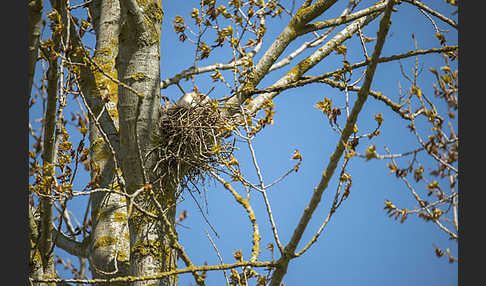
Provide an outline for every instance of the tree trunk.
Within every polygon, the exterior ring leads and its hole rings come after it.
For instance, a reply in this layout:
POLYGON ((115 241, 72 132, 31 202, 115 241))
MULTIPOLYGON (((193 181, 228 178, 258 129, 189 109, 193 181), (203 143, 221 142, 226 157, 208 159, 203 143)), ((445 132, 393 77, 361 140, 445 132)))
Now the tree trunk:
POLYGON ((31 92, 37 59, 40 40, 40 31, 42 23, 43 0, 30 0, 28 6, 29 10, 28 11, 29 33, 28 35, 29 39, 28 48, 29 46, 28 54, 29 52, 29 64, 28 85, 28 89, 27 93, 30 97, 31 92))
MULTIPOLYGON (((122 9, 126 14, 121 27, 117 68, 120 81, 132 88, 119 87, 118 109, 120 117, 120 154, 122 169, 126 183, 127 192, 131 194, 155 179, 151 171, 155 161, 154 157, 144 158, 154 144, 154 137, 157 133, 156 124, 160 116, 160 105, 161 101, 160 86, 160 45, 161 25, 163 14, 160 0, 144 1, 127 0, 121 1, 122 9)), ((169 240, 167 236, 167 226, 159 219, 154 219, 147 217, 134 208, 128 221, 130 236, 130 271, 132 276, 147 276, 176 268, 176 259, 175 252, 169 246, 169 240)), ((136 198, 136 202, 149 212, 158 213, 154 200, 165 209, 174 203, 174 189, 168 189, 162 190, 160 186, 153 186, 155 197, 145 191, 136 198)), ((177 277, 167 277, 163 279, 136 282, 132 285, 174 285, 177 277)), ((166 213, 171 223, 175 221, 175 209, 166 213)))
MULTIPOLYGON (((99 67, 81 67, 81 88, 89 107, 99 122, 103 130, 99 129, 92 117, 89 121, 89 135, 91 156, 90 161, 90 168, 91 178, 100 188, 120 190, 119 185, 115 177, 115 168, 114 159, 108 148, 108 142, 105 142, 102 132, 106 134, 115 151, 119 151, 118 116, 116 109, 118 86, 103 74, 98 68, 116 80, 117 74, 115 67, 115 60, 118 53, 118 43, 120 12, 120 5, 118 0, 98 0, 91 3, 90 9, 96 34, 96 44, 93 60, 99 67)), ((88 257, 93 278, 108 278, 128 275, 129 247, 127 218, 126 213, 126 197, 112 193, 96 192, 90 196, 91 207, 92 229, 90 243, 88 247, 88 257)))

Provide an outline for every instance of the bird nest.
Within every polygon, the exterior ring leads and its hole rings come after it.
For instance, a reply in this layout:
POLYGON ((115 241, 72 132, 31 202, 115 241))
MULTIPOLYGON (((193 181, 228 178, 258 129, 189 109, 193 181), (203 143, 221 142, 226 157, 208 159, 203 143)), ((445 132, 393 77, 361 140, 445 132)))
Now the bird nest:
POLYGON ((206 176, 210 170, 216 171, 218 166, 230 158, 234 147, 234 141, 230 137, 235 122, 223 117, 221 111, 216 107, 210 104, 192 107, 172 105, 164 110, 158 125, 160 141, 156 148, 157 160, 154 170, 157 176, 173 186, 187 188, 189 183, 195 184, 204 184, 206 176))

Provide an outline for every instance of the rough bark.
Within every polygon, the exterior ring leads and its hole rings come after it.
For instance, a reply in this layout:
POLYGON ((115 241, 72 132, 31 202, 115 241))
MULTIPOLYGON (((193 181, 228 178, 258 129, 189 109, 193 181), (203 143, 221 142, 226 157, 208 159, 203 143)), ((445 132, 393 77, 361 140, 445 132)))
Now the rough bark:
MULTIPOLYGON (((118 115, 116 111, 117 93, 117 85, 103 74, 104 73, 116 79, 115 59, 118 53, 118 42, 120 15, 120 5, 118 0, 98 0, 91 3, 90 10, 92 14, 96 38, 95 50, 93 61, 98 66, 89 65, 81 69, 81 89, 94 116, 89 118, 89 135, 91 155, 90 166, 91 178, 102 188, 119 189, 117 180, 115 178, 115 168, 114 159, 108 148, 108 142, 105 142, 102 132, 106 134, 115 151, 119 151, 118 120, 118 115), (94 117, 99 118, 97 124, 94 117), (98 126, 102 127, 101 131, 98 126)), ((88 258, 90 262, 90 269, 94 278, 108 278, 128 275, 129 247, 125 197, 113 193, 97 192, 90 195, 91 207, 92 229, 90 242, 88 248, 88 258)))
MULTIPOLYGON (((127 192, 131 194, 149 182, 155 179, 149 171, 155 162, 150 157, 146 160, 145 156, 154 144, 155 124, 161 115, 159 111, 161 99, 160 88, 160 46, 161 24, 163 16, 161 1, 144 1, 126 0, 121 2, 122 10, 126 9, 126 17, 123 22, 120 33, 119 54, 117 65, 119 80, 132 88, 137 94, 126 88, 120 87, 118 93, 118 109, 120 117, 120 154, 122 170, 126 181, 127 192)), ((129 218, 130 244, 130 274, 134 276, 147 276, 176 268, 176 254, 169 246, 169 240, 166 227, 161 221, 146 217, 141 213, 134 209, 129 218)), ((165 209, 174 202, 174 188, 161 189, 160 186, 153 186, 157 197, 144 193, 137 197, 136 201, 146 209, 155 210, 153 198, 165 209)), ((162 279, 133 282, 133 285, 172 285, 176 283, 176 277, 166 277, 162 279)), ((173 207, 166 213, 172 224, 175 219, 175 211, 173 207)))
POLYGON ((41 279, 43 271, 42 270, 42 265, 40 257, 40 251, 36 245, 39 240, 39 236, 38 225, 35 220, 33 210, 29 205, 29 247, 30 245, 29 254, 29 268, 28 277, 34 279, 41 279))

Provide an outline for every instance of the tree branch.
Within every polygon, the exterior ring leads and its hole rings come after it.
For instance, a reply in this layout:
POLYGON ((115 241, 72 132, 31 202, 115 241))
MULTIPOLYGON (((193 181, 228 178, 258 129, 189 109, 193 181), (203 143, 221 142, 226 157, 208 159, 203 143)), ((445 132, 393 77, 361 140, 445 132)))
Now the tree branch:
MULTIPOLYGON (((169 239, 171 246, 177 250, 179 258, 181 258, 187 267, 195 267, 185 251, 182 245, 179 244, 177 235, 174 228, 173 224, 169 220, 164 211, 162 207, 155 197, 155 195, 151 189, 150 194, 152 199, 160 212, 160 216, 161 220, 167 229, 169 239)), ((196 271, 192 272, 196 283, 201 286, 205 285, 203 277, 196 271)))
POLYGON ((42 23, 43 0, 30 0, 28 5, 29 9, 28 20, 29 18, 29 45, 28 49, 29 55, 29 62, 28 85, 28 96, 30 96, 33 83, 33 79, 35 71, 36 61, 37 63, 38 52, 40 40, 40 31, 42 23))
POLYGON ((232 194, 235 199, 247 212, 253 228, 252 243, 253 244, 252 251, 252 255, 249 261, 256 261, 260 250, 260 241, 261 237, 260 237, 258 224, 256 222, 256 218, 254 212, 249 203, 248 197, 245 199, 235 191, 231 184, 227 182, 221 177, 214 172, 213 170, 208 171, 232 194))
POLYGON ((52 229, 51 236, 54 241, 55 245, 64 250, 70 254, 82 258, 88 258, 88 244, 86 241, 80 242, 76 241, 73 239, 67 236, 63 233, 53 226, 52 229))
MULTIPOLYGON (((290 82, 285 84, 278 84, 276 83, 269 87, 264 89, 256 89, 249 92, 248 95, 260 94, 266 96, 256 101, 258 97, 252 100, 252 108, 251 110, 253 113, 260 109, 263 103, 265 98, 273 98, 286 89, 294 88, 317 82, 323 82, 337 88, 344 88, 343 84, 339 82, 333 81, 327 78, 346 71, 343 69, 339 69, 334 71, 325 73, 318 76, 305 76, 294 82, 290 82)), ((402 54, 379 58, 377 63, 383 63, 419 55, 423 55, 431 53, 443 53, 457 50, 459 46, 448 46, 441 48, 434 48, 423 50, 410 51, 402 54)), ((379 93, 374 91, 370 91, 370 94, 377 99, 383 101, 395 111, 399 110, 401 106, 384 97, 379 93)), ((352 65, 348 68, 352 70, 368 65, 370 61, 366 60, 352 65)), ((356 86, 350 87, 347 88, 352 91, 358 91, 360 88, 356 86)), ((403 114, 400 113, 403 119, 410 119, 403 114)))
POLYGON ((390 17, 395 0, 388 0, 384 14, 380 22, 380 26, 378 34, 378 38, 372 56, 371 61, 366 71, 365 81, 358 95, 358 97, 348 118, 340 139, 333 154, 331 155, 329 163, 317 187, 315 187, 313 195, 308 205, 305 209, 297 226, 289 242, 285 248, 283 256, 277 261, 278 265, 276 270, 272 276, 270 286, 279 286, 287 270, 289 261, 295 256, 294 252, 313 213, 321 200, 322 195, 328 184, 345 149, 345 145, 353 131, 357 118, 367 98, 376 67, 378 63, 377 61, 383 47, 390 25, 390 17))
MULTIPOLYGON (((405 177, 406 176, 400 176, 400 178, 406 185, 418 203, 427 213, 432 219, 433 222, 442 230, 448 234, 449 234, 452 239, 456 239, 457 240, 459 238, 457 234, 451 231, 441 223, 440 222, 438 218, 434 218, 434 216, 432 212, 431 212, 429 208, 433 206, 432 204, 428 205, 423 205, 423 201, 412 186, 405 177)), ((392 162, 396 165, 395 159, 391 158, 392 162)), ((390 153, 388 149, 386 150, 390 153)))
POLYGON ((225 70, 232 69, 247 62, 247 59, 252 58, 259 52, 262 46, 263 41, 263 37, 258 40, 258 41, 253 50, 249 52, 246 56, 236 61, 232 61, 226 64, 218 63, 211 65, 203 67, 191 67, 182 71, 174 76, 161 81, 161 89, 165 89, 169 86, 174 84, 178 84, 182 79, 187 78, 193 75, 205 73, 214 71, 219 70, 225 70))
MULTIPOLYGON (((324 34, 318 36, 314 39, 312 41, 306 42, 298 48, 283 59, 276 63, 272 65, 268 72, 278 69, 288 64, 296 57, 308 48, 313 47, 319 45, 334 31, 337 26, 333 26, 330 30, 329 28, 324 34)), ((356 3, 354 0, 350 0, 347 7, 343 11, 339 17, 347 16, 351 10, 355 7, 356 3)))
POLYGON ((58 283, 64 282, 67 283, 84 283, 89 284, 104 283, 127 282, 133 282, 160 279, 164 277, 187 273, 198 271, 217 271, 249 266, 254 267, 271 267, 276 265, 272 262, 257 262, 243 261, 238 263, 228 264, 188 267, 159 273, 153 275, 137 276, 129 276, 119 277, 108 279, 39 279, 31 279, 31 282, 58 283))
MULTIPOLYGON (((261 190, 259 190, 262 195, 263 196, 270 222, 275 241, 280 252, 283 253, 283 246, 278 235, 277 229, 275 223, 272 212, 271 208, 266 191, 264 182, 259 165, 258 164, 255 152, 252 143, 252 138, 250 134, 250 130, 246 124, 243 126, 245 127, 247 136, 245 136, 245 141, 246 139, 251 155, 253 164, 257 173, 259 179, 261 190)), ((245 116, 243 109, 242 111, 243 115, 245 116)), ((245 122, 247 120, 245 117, 245 122)))
POLYGON ((248 80, 240 87, 240 92, 230 99, 227 103, 228 106, 233 108, 232 112, 238 112, 239 110, 238 106, 242 104, 248 97, 246 92, 253 90, 268 72, 268 71, 278 58, 292 41, 297 38, 298 32, 303 26, 323 13, 333 5, 334 5, 337 0, 321 0, 308 7, 301 7, 276 39, 271 45, 248 76, 248 80))
POLYGON ((403 1, 411 4, 419 8, 420 9, 424 10, 438 18, 444 22, 448 24, 457 29, 458 27, 457 23, 455 21, 448 18, 444 16, 438 12, 432 9, 420 2, 415 0, 401 0, 403 1))
MULTIPOLYGON (((55 179, 55 166, 54 164, 57 151, 57 141, 56 129, 57 91, 58 77, 57 66, 57 61, 53 53, 49 58, 49 67, 47 73, 47 103, 46 112, 44 118, 44 135, 42 159, 43 161, 43 176, 47 181, 50 177, 50 184, 46 184, 42 191, 43 196, 40 199, 40 212, 41 214, 39 248, 41 255, 44 272, 46 274, 54 272, 53 257, 51 249, 52 241, 50 234, 52 230, 52 210, 51 187, 56 184, 55 179)), ((59 39, 56 39, 57 44, 59 39)))
MULTIPOLYGON (((321 225, 318 230, 315 234, 303 248, 295 254, 296 257, 300 256, 308 250, 317 240, 320 235, 327 225, 335 211, 338 209, 345 197, 346 196, 342 195, 340 200, 338 200, 340 192, 341 187, 343 182, 344 181, 340 180, 337 188, 331 208, 328 213, 328 214, 321 225)), ((343 174, 344 174, 346 166, 349 161, 349 157, 346 157, 343 163, 342 170, 341 169, 340 179, 343 174)))
MULTIPOLYGON (((317 50, 311 55, 300 62, 294 67, 284 76, 271 86, 280 86, 295 82, 301 78, 303 74, 313 67, 332 52, 339 45, 348 39, 357 31, 359 27, 366 25, 376 18, 380 14, 376 13, 359 19, 352 23, 337 34, 322 47, 317 50)), ((267 100, 272 99, 280 93, 277 92, 268 93, 262 94, 253 99, 249 107, 250 114, 254 114, 267 100)), ((248 98, 251 91, 250 91, 245 93, 248 98)))
POLYGON ((372 6, 359 11, 348 15, 344 15, 331 19, 323 21, 319 21, 311 24, 306 25, 303 29, 299 30, 299 36, 310 32, 319 30, 324 29, 329 27, 341 25, 374 13, 377 12, 381 12, 385 7, 385 2, 380 2, 372 6))

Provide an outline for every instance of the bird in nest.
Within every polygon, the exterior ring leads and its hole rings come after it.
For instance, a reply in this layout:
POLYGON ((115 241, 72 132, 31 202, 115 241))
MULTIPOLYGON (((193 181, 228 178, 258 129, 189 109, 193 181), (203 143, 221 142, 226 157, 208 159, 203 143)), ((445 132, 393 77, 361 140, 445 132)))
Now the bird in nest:
POLYGON ((208 103, 210 98, 206 95, 193 91, 194 92, 189 92, 184 94, 176 103, 177 106, 191 107, 195 107, 199 105, 204 105, 208 103))

